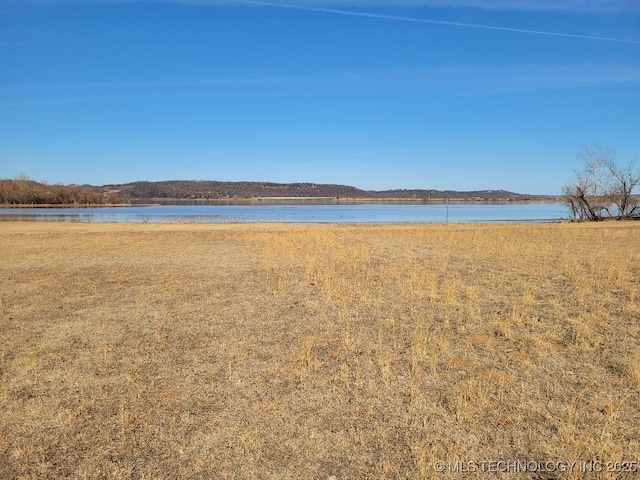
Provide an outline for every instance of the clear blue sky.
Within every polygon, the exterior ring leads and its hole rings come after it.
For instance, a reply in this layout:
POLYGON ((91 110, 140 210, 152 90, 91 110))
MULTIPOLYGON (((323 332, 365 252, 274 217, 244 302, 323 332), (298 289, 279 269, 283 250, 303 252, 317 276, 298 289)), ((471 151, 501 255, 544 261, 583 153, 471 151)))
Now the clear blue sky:
POLYGON ((129 1, 123 0, 0 0, 0 179, 21 174, 49 182, 104 184, 142 180, 199 179, 350 184, 365 189, 422 188, 467 190, 504 189, 533 194, 557 194, 579 165, 576 154, 582 145, 596 142, 615 148, 620 163, 640 157, 640 3, 635 0, 402 0, 398 1, 330 0, 225 1, 201 0, 129 1))

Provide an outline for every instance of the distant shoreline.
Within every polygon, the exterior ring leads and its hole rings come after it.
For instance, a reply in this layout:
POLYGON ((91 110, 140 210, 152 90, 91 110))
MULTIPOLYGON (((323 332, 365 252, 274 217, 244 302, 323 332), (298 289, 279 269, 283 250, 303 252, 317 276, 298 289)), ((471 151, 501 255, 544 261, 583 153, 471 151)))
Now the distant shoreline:
MULTIPOLYGON (((70 209, 85 208, 102 208, 129 207, 134 204, 129 203, 107 204, 101 204, 95 203, 93 204, 0 204, 0 208, 5 208, 10 209, 14 208, 19 209, 42 208, 46 209, 53 208, 66 208, 70 209)), ((142 204, 138 204, 135 206, 143 206, 142 204)))
POLYGON ((414 204, 424 204, 443 205, 447 203, 482 203, 503 204, 526 203, 560 203, 563 199, 550 197, 521 199, 517 198, 484 198, 480 197, 468 198, 414 198, 393 198, 315 197, 256 197, 252 198, 211 199, 159 198, 132 199, 131 203, 136 205, 149 204, 174 205, 315 205, 320 205, 389 204, 409 205, 414 204))
POLYGON ((473 190, 469 191, 418 189, 365 190, 347 185, 303 183, 239 182, 177 180, 149 182, 141 181, 124 184, 95 186, 91 185, 66 185, 38 182, 24 176, 14 179, 0 180, 0 204, 4 207, 50 208, 54 206, 64 208, 91 208, 103 206, 122 206, 130 204, 168 204, 251 205, 268 204, 272 205, 309 204, 436 204, 450 202, 558 202, 561 196, 524 194, 503 190, 473 190))
POLYGON ((131 199, 128 203, 106 204, 0 204, 0 208, 15 208, 19 209, 34 208, 63 208, 67 209, 88 208, 118 208, 165 205, 226 205, 230 206, 257 205, 358 205, 374 204, 403 205, 421 204, 444 205, 448 202, 454 204, 498 204, 561 203, 563 199, 550 197, 536 198, 484 198, 480 197, 468 198, 451 198, 447 199, 437 198, 432 199, 426 198, 351 198, 329 197, 256 197, 254 198, 210 199, 159 198, 131 199))

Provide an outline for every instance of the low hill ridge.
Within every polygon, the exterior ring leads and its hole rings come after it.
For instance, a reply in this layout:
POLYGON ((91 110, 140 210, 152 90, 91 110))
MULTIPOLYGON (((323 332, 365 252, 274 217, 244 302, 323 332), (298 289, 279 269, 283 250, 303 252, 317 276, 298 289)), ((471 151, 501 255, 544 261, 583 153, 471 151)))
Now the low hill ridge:
POLYGON ((348 185, 304 183, 284 183, 245 181, 236 182, 175 180, 154 182, 144 181, 96 187, 104 191, 117 191, 120 199, 210 199, 215 200, 266 197, 329 197, 363 199, 454 199, 497 199, 526 200, 533 196, 502 190, 489 190, 463 191, 424 189, 398 189, 378 191, 372 190, 364 190, 348 185))

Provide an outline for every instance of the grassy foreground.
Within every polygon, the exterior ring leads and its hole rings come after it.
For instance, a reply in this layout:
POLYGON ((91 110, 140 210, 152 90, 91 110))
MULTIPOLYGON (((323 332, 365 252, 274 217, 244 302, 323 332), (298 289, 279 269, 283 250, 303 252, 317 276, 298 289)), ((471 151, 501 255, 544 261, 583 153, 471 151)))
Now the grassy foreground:
MULTIPOLYGON (((585 478, 580 471, 521 473, 437 473, 433 462, 530 461, 640 461, 640 223, 620 224, 362 226, 0 223, 0 478, 178 478, 255 479, 454 478, 585 478)), ((617 478, 622 475, 603 471, 589 478, 617 478)))

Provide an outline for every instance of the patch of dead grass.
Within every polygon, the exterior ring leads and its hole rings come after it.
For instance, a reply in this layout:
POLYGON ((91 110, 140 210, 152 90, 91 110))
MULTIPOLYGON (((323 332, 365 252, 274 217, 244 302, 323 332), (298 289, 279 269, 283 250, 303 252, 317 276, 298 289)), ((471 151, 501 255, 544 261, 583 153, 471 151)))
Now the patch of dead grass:
MULTIPOLYGON (((456 478, 435 472, 433 461, 530 460, 613 461, 640 460, 640 226, 634 224, 389 226, 65 224, 8 223, 0 231, 0 406, 0 478, 330 478, 456 478)), ((570 471, 553 478, 580 478, 570 471)), ((603 472, 592 478, 615 478, 603 472)))

